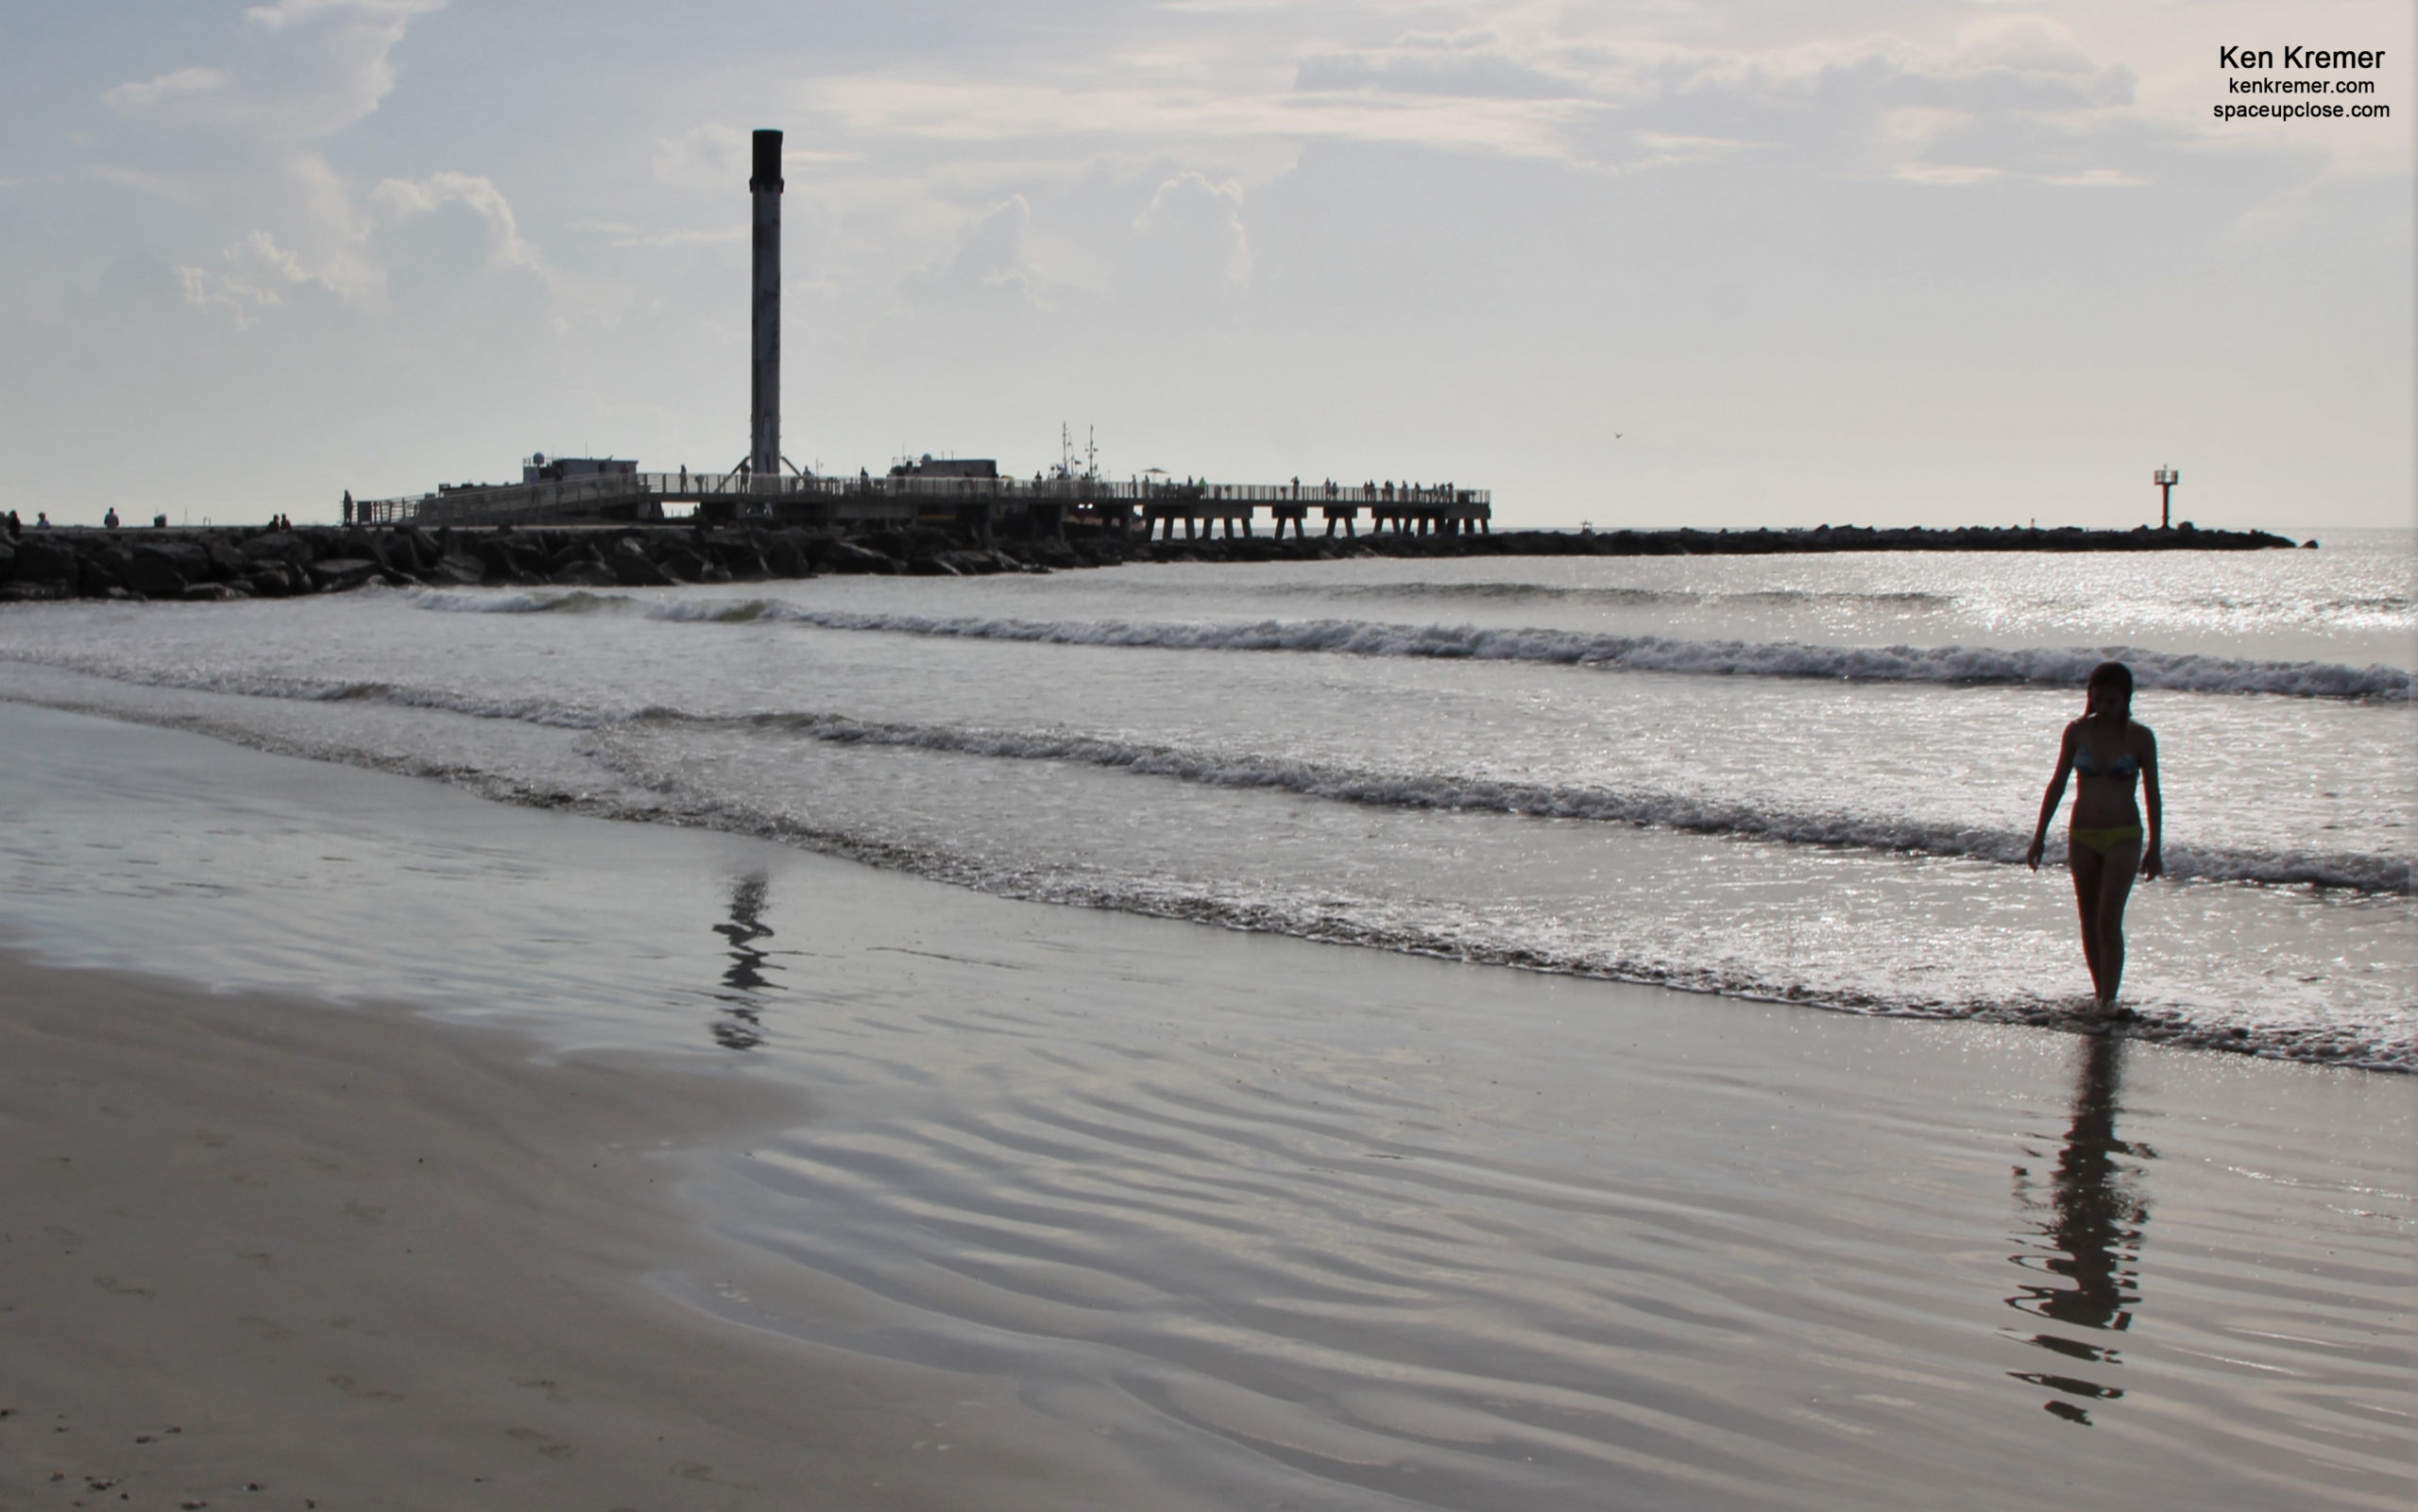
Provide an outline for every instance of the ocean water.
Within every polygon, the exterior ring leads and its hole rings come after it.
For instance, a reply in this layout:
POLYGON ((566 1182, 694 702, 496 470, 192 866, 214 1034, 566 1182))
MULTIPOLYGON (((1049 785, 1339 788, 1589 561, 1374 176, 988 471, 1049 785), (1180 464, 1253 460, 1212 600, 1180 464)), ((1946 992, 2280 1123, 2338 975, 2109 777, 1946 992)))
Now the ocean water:
POLYGON ((375 591, 279 603, 0 609, 0 940, 57 960, 418 1008, 523 1028, 558 1050, 627 1045, 742 1063, 800 1092, 802 1121, 715 1156, 690 1192, 716 1231, 814 1281, 801 1304, 707 1273, 657 1275, 656 1285, 731 1322, 886 1358, 999 1376, 1053 1420, 1127 1453, 1178 1504, 1349 1509, 2140 1507, 2406 1507, 2410 1486, 2409 1274, 2418 1247, 2418 938, 2409 888, 2414 615, 2407 535, 2246 558, 1903 558, 1183 565, 990 580, 834 580, 633 593, 375 591), (2125 646, 2165 756, 2174 878, 2137 893, 2127 1034, 2064 1032, 2087 997, 2064 877, 2018 859, 2083 671, 2125 646))
POLYGON ((1875 1013, 2053 1023, 2088 1001, 2058 848, 2037 875, 2019 864, 2040 792, 2087 667, 2115 654, 2140 676, 2136 712, 2161 739, 2171 880, 2136 891, 2125 997, 2145 1038, 2375 1067, 2418 1069, 2418 936, 2409 879, 2418 790, 2418 617, 2408 533, 2338 535, 2320 551, 2092 556, 1914 553, 1747 558, 1380 560, 1242 567, 1183 564, 971 580, 852 578, 627 592, 554 589, 378 590, 290 603, 26 606, 0 612, 0 697, 195 729, 265 749, 431 776, 493 798, 756 835, 999 893, 1500 964, 1875 1013))

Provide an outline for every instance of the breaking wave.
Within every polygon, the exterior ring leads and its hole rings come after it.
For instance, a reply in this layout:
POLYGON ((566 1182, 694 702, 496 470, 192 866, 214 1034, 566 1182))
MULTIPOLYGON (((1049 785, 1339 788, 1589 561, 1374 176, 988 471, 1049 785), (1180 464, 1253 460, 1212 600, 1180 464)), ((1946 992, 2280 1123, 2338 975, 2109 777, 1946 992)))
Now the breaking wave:
POLYGON ((2197 693, 2246 693, 2347 700, 2407 701, 2412 674, 2392 667, 2240 659, 2129 648, 1864 647, 1605 635, 1558 630, 1395 624, 1346 620, 1198 623, 1124 620, 1036 620, 994 617, 940 617, 815 608, 777 600, 660 600, 588 592, 482 594, 429 590, 417 603, 429 609, 495 613, 628 612, 674 622, 789 621, 826 630, 1046 644, 1195 651, 1317 653, 1360 656, 1510 661, 1689 675, 1743 676, 1869 683, 2079 687, 2101 659, 2124 660, 2143 688, 2197 693))
MULTIPOLYGON (((1665 790, 1510 783, 1463 774, 1380 773, 1258 756, 1202 751, 1069 733, 863 722, 833 714, 792 713, 705 718, 653 707, 635 716, 635 722, 738 727, 831 743, 909 748, 980 757, 1075 763, 1219 787, 1278 790, 1321 800, 1384 807, 1500 813, 1521 817, 1601 822, 1806 844, 2021 864, 2029 834, 1906 816, 1794 812, 1665 790)), ((2266 852, 2170 844, 2165 851, 2168 874, 2178 878, 2333 888, 2374 892, 2407 892, 2411 883, 2408 858, 2355 853, 2266 852)))
MULTIPOLYGON (((75 656, 46 663, 119 682, 299 702, 373 702, 553 728, 607 731, 618 727, 713 729, 843 745, 897 748, 992 759, 1068 763, 1221 788, 1281 790, 1315 800, 1372 807, 1607 823, 1779 842, 2021 864, 2029 834, 1916 816, 1779 808, 1672 790, 1512 782, 1458 773, 1386 772, 1231 751, 1128 740, 1078 732, 867 721, 834 712, 795 711, 707 715, 657 705, 632 711, 596 708, 537 697, 479 698, 442 688, 374 682, 316 680, 264 673, 189 675, 99 666, 75 656)), ((2168 844, 2167 872, 2177 878, 2406 894, 2412 886, 2409 858, 2358 852, 2267 851, 2168 844)), ((2061 841, 2051 852, 2051 861, 2062 861, 2061 841)))
MULTIPOLYGON (((1676 953, 1646 938, 1601 938, 1440 900, 1402 901, 1323 885, 1312 892, 1248 881, 1119 874, 1113 868, 922 840, 766 804, 710 779, 716 763, 690 763, 695 736, 900 747, 1005 760, 1069 762, 1219 786, 1276 789, 1327 801, 1660 825, 1746 840, 1869 849, 2019 864, 2021 837, 2002 830, 1890 816, 1790 812, 1662 791, 1493 782, 1441 773, 1390 773, 1049 731, 872 722, 826 713, 695 714, 667 707, 610 712, 529 702, 487 703, 434 690, 355 681, 97 672, 98 688, 11 688, 23 701, 202 733, 263 750, 441 781, 492 800, 610 819, 695 826, 755 836, 988 892, 1535 971, 1583 975, 1865 1013, 2073 1026, 2072 1003, 2028 988, 1926 992, 1911 982, 1878 983, 1777 960, 1676 953), (321 705, 381 702, 581 732, 581 773, 487 758, 485 742, 402 742, 350 725, 289 724, 217 705, 161 704, 106 691, 109 685, 179 688, 321 705)), ((2340 1065, 2418 1071, 2418 1051, 2405 1014, 2325 1022, 2275 1022, 2233 1006, 2150 1002, 2094 1031, 2340 1065)), ((2384 857, 2276 855, 2171 847, 2172 874, 2212 880, 2293 882, 2407 894, 2408 862, 2384 857)))

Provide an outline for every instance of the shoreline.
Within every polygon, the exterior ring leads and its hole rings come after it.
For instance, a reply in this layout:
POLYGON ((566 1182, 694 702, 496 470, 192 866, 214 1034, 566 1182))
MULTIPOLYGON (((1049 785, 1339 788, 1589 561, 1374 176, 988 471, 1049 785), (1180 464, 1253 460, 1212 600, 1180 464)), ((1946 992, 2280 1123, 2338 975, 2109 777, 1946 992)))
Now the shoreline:
POLYGON ((422 529, 417 526, 133 528, 60 527, 0 540, 0 603, 84 599, 214 601, 344 591, 375 582, 391 586, 547 586, 632 587, 806 578, 835 573, 951 576, 1061 570, 1130 563, 1320 561, 1356 557, 1776 555, 1905 552, 2108 552, 2272 550, 2295 547, 2293 540, 2263 531, 2199 530, 2188 521, 2172 529, 1832 527, 1783 530, 1510 531, 1480 535, 1379 534, 1286 539, 1258 535, 1139 540, 1091 529, 1025 539, 966 535, 925 527, 855 535, 764 524, 639 524, 422 529))
POLYGON ((1013 1383, 878 1360, 726 1322, 667 1293, 666 1270, 827 1317, 839 1307, 810 1277, 712 1234, 679 1190, 707 1150, 802 1121, 800 1097, 756 1078, 627 1052, 537 1059, 536 1042, 497 1029, 94 969, 48 967, 0 948, 0 1063, 10 1067, 0 1124, 0 1499, 11 1507, 69 1507, 116 1487, 149 1504, 219 1503, 326 1507, 1119 1507, 1140 1504, 1141 1484, 1107 1453, 1016 1402, 1013 1383))
POLYGON ((153 1504, 645 1508, 1577 1505, 1617 1474, 1640 1505, 1902 1507, 1950 1479, 2007 1508, 2146 1476, 2169 1505, 2262 1507, 2288 1483, 2320 1505, 2387 1505, 2392 1430, 2364 1417, 2405 1347, 2388 1288, 2407 1246, 2408 1098, 2369 1076, 2017 1028, 1863 1019, 1011 902, 707 833, 520 812, 422 784, 142 733, 75 780, 142 795, 154 815, 252 814, 244 841, 197 822, 162 825, 88 893, 24 892, 3 921, 60 971, 0 951, 0 1053, 11 1073, 0 1167, 0 1503, 65 1507, 113 1478, 153 1504), (179 850, 247 881, 217 891, 180 888, 179 850), (106 969, 166 964, 223 994, 106 969))

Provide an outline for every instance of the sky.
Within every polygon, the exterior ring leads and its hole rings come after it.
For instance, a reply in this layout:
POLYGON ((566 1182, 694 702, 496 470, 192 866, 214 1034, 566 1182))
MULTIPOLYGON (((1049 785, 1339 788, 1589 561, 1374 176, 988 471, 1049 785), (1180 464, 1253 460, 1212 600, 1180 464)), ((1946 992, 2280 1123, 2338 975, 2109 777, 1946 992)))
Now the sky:
POLYGON ((1059 461, 1062 424, 1117 478, 1153 467, 1222 481, 1412 479, 1490 488, 1504 525, 2154 524, 2154 468, 2178 467, 2177 518, 2288 532, 2413 523, 2413 192, 2418 24, 2406 1, 1653 0, 1165 0, 1165 4, 612 0, 0 0, 0 506, 55 518, 333 519, 339 501, 512 478, 532 450, 721 471, 747 451, 747 132, 786 130, 783 451, 815 470, 880 470, 900 454, 990 456, 1024 475, 1059 461), (2372 79, 2391 119, 2217 121, 2232 76, 2372 79), (2221 66, 2222 45, 2384 49, 2382 67, 2340 75, 2221 66))

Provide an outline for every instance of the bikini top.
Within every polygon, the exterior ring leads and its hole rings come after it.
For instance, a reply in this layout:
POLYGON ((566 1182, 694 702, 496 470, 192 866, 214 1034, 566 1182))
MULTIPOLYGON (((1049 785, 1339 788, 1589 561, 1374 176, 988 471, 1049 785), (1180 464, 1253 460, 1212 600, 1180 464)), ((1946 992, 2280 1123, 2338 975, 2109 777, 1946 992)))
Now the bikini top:
POLYGON ((2139 762, 2132 753, 2126 752, 2104 763, 2093 761, 2086 750, 2077 749, 2072 768, 2079 776, 2090 778, 2112 778, 2129 781, 2139 773, 2139 762))

